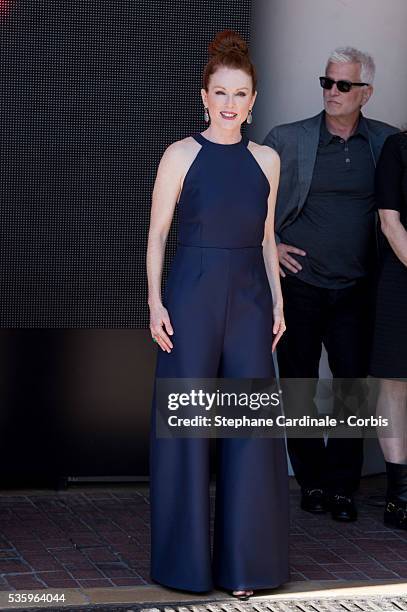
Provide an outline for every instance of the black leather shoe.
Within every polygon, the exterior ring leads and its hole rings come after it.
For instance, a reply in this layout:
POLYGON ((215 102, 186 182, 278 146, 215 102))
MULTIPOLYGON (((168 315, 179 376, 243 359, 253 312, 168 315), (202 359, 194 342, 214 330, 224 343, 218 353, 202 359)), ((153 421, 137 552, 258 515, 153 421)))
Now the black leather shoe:
POLYGON ((387 501, 385 508, 384 515, 384 523, 395 528, 407 530, 407 502, 387 501))
POLYGON ((339 494, 335 494, 330 497, 329 504, 332 518, 338 521, 349 522, 357 520, 357 511, 355 503, 352 497, 350 496, 339 494))
POLYGON ((387 481, 387 489, 386 502, 384 514, 384 523, 395 528, 407 530, 407 464, 397 464, 386 461, 387 481))
POLYGON ((301 509, 309 512, 318 514, 325 513, 327 510, 326 496, 323 489, 317 488, 302 488, 301 509))

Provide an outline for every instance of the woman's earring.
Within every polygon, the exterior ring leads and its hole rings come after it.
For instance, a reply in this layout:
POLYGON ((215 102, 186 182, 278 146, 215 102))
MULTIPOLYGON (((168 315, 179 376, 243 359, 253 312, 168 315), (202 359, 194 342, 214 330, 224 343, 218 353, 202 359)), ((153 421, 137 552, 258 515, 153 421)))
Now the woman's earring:
POLYGON ((204 119, 206 123, 208 123, 210 119, 209 115, 208 108, 205 107, 204 114, 204 119))
POLYGON ((250 108, 249 111, 246 122, 248 123, 246 124, 251 124, 252 122, 252 111, 250 108))

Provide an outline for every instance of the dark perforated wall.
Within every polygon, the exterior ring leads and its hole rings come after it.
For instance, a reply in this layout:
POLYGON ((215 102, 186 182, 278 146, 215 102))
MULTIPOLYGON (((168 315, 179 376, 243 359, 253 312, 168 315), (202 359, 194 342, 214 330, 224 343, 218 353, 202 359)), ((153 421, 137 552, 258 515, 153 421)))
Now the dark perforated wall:
MULTIPOLYGON (((106 0, 14 0, 0 18, 0 327, 30 328, 127 327, 146 327, 148 323, 146 300, 145 256, 151 192, 158 161, 165 147, 172 141, 204 128, 199 91, 208 42, 217 31, 231 26, 249 39, 250 0, 205 0, 180 2, 151 0, 110 2, 106 0)), ((173 230, 169 240, 169 257, 174 247, 173 230)))

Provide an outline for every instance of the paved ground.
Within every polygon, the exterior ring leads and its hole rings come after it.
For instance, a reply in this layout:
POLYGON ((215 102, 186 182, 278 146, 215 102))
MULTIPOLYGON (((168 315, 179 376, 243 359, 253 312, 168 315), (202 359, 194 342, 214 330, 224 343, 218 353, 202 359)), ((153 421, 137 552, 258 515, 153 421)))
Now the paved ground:
MULTIPOLYGON (((12 592, 22 589, 89 589, 97 587, 122 587, 147 586, 152 584, 149 575, 149 507, 147 486, 73 487, 59 494, 45 491, 13 493, 7 492, 0 493, 0 590, 12 592)), ((294 484, 291 493, 291 581, 299 582, 322 581, 361 581, 372 584, 382 581, 407 582, 407 532, 385 528, 382 521, 382 507, 372 505, 372 496, 383 491, 384 481, 382 477, 364 479, 358 496, 359 520, 352 524, 342 524, 332 521, 329 515, 315 516, 301 511, 298 506, 299 492, 294 484)))

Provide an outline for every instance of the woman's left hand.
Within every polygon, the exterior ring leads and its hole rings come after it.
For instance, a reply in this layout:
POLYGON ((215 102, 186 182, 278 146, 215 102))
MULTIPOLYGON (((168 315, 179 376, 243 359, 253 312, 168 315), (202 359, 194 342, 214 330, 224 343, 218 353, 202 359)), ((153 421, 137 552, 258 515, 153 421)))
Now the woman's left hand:
POLYGON ((275 336, 272 345, 272 351, 273 353, 278 343, 286 329, 284 317, 283 306, 281 305, 275 305, 273 308, 273 317, 274 321, 273 328, 273 335, 275 336))

